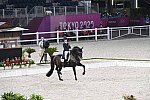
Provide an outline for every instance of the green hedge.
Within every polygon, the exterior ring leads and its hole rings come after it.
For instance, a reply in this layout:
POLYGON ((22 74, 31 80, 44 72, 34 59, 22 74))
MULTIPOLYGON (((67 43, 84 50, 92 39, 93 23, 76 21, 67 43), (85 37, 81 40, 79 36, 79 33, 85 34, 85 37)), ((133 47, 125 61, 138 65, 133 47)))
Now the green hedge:
POLYGON ((1 100, 44 100, 44 99, 41 95, 33 94, 28 98, 30 99, 28 99, 23 95, 19 93, 13 93, 12 91, 7 93, 5 91, 5 93, 1 95, 1 100))

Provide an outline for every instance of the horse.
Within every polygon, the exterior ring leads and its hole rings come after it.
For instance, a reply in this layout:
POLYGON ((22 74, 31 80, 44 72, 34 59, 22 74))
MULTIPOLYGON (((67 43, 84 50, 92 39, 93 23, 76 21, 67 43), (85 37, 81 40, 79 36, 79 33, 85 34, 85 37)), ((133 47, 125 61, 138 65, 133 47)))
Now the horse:
POLYGON ((81 62, 80 62, 82 58, 82 52, 83 54, 82 50, 83 48, 84 47, 80 48, 77 46, 76 46, 71 49, 69 55, 70 53, 70 58, 68 62, 66 63, 62 62, 61 60, 62 54, 55 55, 51 56, 51 68, 46 74, 47 77, 50 77, 52 74, 54 70, 54 67, 56 71, 57 70, 58 77, 60 81, 63 81, 63 79, 59 76, 62 75, 61 71, 64 66, 64 68, 67 67, 72 67, 73 69, 74 74, 75 78, 75 80, 77 80, 76 71, 76 66, 82 66, 83 68, 83 73, 82 73, 84 76, 85 72, 85 65, 81 64, 81 62), (56 65, 56 69, 55 67, 56 65))

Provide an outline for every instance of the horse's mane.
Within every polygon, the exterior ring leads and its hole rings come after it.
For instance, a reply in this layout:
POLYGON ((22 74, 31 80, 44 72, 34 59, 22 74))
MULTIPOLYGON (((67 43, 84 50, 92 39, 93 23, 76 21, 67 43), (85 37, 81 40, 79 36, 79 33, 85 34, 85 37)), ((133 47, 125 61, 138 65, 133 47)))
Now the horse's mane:
POLYGON ((82 49, 77 46, 74 46, 70 52, 70 54, 77 60, 75 61, 80 61, 82 57, 82 49))
POLYGON ((77 46, 74 46, 73 49, 81 49, 77 46))
POLYGON ((72 54, 76 54, 80 49, 78 46, 74 46, 71 51, 72 54))

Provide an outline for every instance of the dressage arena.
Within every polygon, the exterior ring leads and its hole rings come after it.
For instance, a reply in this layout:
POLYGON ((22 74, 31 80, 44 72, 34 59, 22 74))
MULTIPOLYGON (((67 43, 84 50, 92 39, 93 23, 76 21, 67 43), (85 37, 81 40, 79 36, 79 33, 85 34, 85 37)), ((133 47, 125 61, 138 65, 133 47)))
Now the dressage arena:
MULTIPOLYGON (((75 82, 72 68, 63 68, 62 71, 64 81, 59 81, 55 70, 51 77, 46 77, 45 75, 51 67, 48 64, 34 65, 30 68, 26 68, 18 69, 19 68, 12 69, 6 68, 6 70, 0 69, 0 94, 3 94, 4 92, 8 92, 12 91, 16 93, 20 93, 28 97, 33 93, 42 95, 46 100, 123 100, 122 95, 133 95, 139 100, 150 100, 150 59, 150 38, 135 38, 133 39, 114 40, 106 41, 97 41, 99 42, 91 41, 83 41, 78 43, 74 42, 70 42, 71 46, 76 46, 83 47, 83 59, 90 58, 102 58, 104 59, 84 60, 82 62, 86 67, 86 72, 84 76, 82 74, 82 68, 76 66, 77 72, 77 76, 78 80, 75 82), (112 59, 105 59, 110 58, 112 59)), ((39 54, 41 48, 33 46, 37 52, 30 56, 39 64, 40 59, 39 54)), ((51 47, 57 47, 59 52, 56 53, 62 53, 62 43, 60 44, 51 44, 51 47)))

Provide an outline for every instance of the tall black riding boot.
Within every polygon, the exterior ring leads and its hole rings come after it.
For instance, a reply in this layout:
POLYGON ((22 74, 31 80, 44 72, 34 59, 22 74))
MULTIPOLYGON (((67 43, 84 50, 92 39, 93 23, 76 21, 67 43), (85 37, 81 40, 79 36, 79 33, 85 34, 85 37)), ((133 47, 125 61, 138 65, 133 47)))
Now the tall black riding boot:
POLYGON ((68 60, 64 59, 64 67, 68 66, 67 65, 67 61, 68 60))

